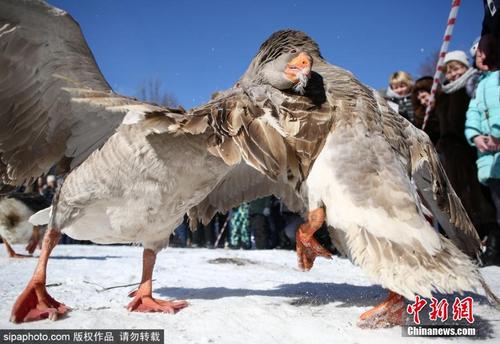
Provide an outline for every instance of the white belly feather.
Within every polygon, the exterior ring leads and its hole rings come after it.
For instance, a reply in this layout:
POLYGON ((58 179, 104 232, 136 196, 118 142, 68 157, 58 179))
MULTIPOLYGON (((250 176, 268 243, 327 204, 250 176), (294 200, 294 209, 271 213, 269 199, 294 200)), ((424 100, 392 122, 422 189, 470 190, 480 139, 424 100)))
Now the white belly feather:
POLYGON ((349 139, 345 137, 346 131, 341 135, 334 133, 329 134, 324 147, 314 164, 307 181, 309 204, 309 209, 314 209, 323 204, 327 207, 327 223, 336 228, 347 232, 360 228, 364 228, 375 236, 411 246, 418 241, 431 255, 441 248, 439 237, 432 227, 427 223, 417 207, 413 187, 396 157, 388 152, 388 144, 380 137, 368 138, 357 131, 352 128, 349 139))
POLYGON ((480 285, 480 276, 473 262, 447 239, 439 235, 425 220, 416 204, 416 197, 409 179, 397 157, 382 137, 365 135, 359 128, 342 128, 329 136, 323 149, 315 163, 307 180, 307 185, 310 209, 314 209, 322 205, 326 206, 327 223, 333 227, 331 234, 337 238, 341 247, 354 263, 358 265, 377 283, 408 298, 413 298, 416 293, 429 298, 432 292, 452 293, 458 291, 475 291, 480 285))

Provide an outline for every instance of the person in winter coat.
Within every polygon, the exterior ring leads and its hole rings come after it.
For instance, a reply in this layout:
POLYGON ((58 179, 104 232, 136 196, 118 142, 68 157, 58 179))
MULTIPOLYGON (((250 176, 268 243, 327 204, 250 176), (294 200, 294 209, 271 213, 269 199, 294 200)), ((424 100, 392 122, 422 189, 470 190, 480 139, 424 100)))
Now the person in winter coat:
POLYGON ((481 237, 489 236, 489 232, 498 230, 495 217, 495 207, 488 194, 488 189, 480 184, 477 178, 476 160, 477 156, 476 149, 468 144, 464 133, 466 114, 474 87, 474 82, 479 72, 471 67, 464 51, 452 51, 447 53, 444 60, 445 76, 446 80, 442 87, 442 91, 436 103, 435 114, 439 118, 440 135, 436 146, 446 173, 454 189, 481 237))
MULTIPOLYGON (((425 76, 418 79, 415 83, 412 92, 411 100, 414 108, 414 118, 413 123, 417 128, 421 129, 424 121, 427 106, 430 100, 430 94, 433 82, 433 78, 430 76, 425 76)), ((430 116, 424 131, 426 132, 433 144, 436 144, 439 138, 439 122, 438 118, 434 112, 434 110, 431 110, 430 116)), ((440 95, 440 89, 436 94, 436 98, 440 95)))
POLYGON ((414 112, 412 103, 411 98, 411 93, 413 85, 413 80, 410 74, 406 72, 402 71, 397 71, 390 76, 389 81, 389 87, 388 87, 385 95, 385 99, 388 100, 390 106, 401 115, 411 122, 413 122, 414 112))
POLYGON ((251 249, 252 247, 251 237, 249 225, 249 203, 243 203, 238 207, 233 209, 230 215, 230 230, 229 247, 233 249, 243 248, 244 249, 251 249))
POLYGON ((41 193, 44 198, 46 198, 49 203, 52 203, 53 198, 56 191, 57 185, 57 181, 55 176, 53 175, 48 175, 46 179, 47 184, 43 186, 42 191, 41 193))
MULTIPOLYGON (((496 215, 497 223, 500 224, 500 70, 500 64, 494 37, 490 35, 484 35, 480 40, 476 54, 475 62, 478 69, 482 71, 474 96, 470 103, 466 116, 465 135, 469 143, 477 148, 478 152, 477 165, 479 181, 489 187, 496 209, 496 215)), ((497 258, 495 263, 500 264, 500 246, 498 242, 500 238, 500 231, 495 231, 489 236, 487 245, 490 250, 490 256, 497 258)))
POLYGON ((266 249, 271 248, 270 241, 270 227, 269 218, 272 199, 270 196, 268 196, 253 201, 249 203, 249 207, 250 227, 251 232, 254 236, 255 240, 255 245, 256 249, 266 249))

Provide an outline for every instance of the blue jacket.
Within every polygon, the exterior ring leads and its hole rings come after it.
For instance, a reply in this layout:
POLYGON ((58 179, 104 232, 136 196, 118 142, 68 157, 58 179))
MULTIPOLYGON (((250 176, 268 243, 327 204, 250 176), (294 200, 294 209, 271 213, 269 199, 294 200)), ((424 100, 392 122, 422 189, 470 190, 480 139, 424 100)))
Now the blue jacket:
MULTIPOLYGON (((500 70, 493 72, 485 72, 481 77, 473 99, 471 99, 466 116, 465 131, 465 135, 469 144, 474 145, 473 138, 479 135, 490 135, 500 139, 500 70)), ((486 184, 490 178, 500 179, 500 151, 494 152, 478 152, 478 158, 476 162, 478 169, 478 178, 481 183, 486 184)))

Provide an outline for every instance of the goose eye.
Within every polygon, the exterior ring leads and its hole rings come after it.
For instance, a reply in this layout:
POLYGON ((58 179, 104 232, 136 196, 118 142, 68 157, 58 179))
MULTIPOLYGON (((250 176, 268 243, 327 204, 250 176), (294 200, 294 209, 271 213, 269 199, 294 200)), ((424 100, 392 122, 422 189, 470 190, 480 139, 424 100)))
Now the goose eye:
POLYGON ((298 52, 297 51, 296 49, 295 49, 293 49, 289 52, 293 54, 298 52))

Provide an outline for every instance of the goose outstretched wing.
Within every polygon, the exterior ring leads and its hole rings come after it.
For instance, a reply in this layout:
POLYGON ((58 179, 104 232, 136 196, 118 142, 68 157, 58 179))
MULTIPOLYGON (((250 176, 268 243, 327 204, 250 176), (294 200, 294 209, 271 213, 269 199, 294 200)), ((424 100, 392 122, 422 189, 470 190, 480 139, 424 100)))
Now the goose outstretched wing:
POLYGON ((106 141, 127 114, 135 115, 153 111, 162 111, 158 106, 139 102, 132 98, 121 96, 113 92, 101 73, 76 21, 67 13, 42 1, 2 0, 0 4, 0 175, 5 183, 20 184, 47 172, 54 164, 64 161, 67 168, 72 169, 81 162, 93 151, 106 141))

